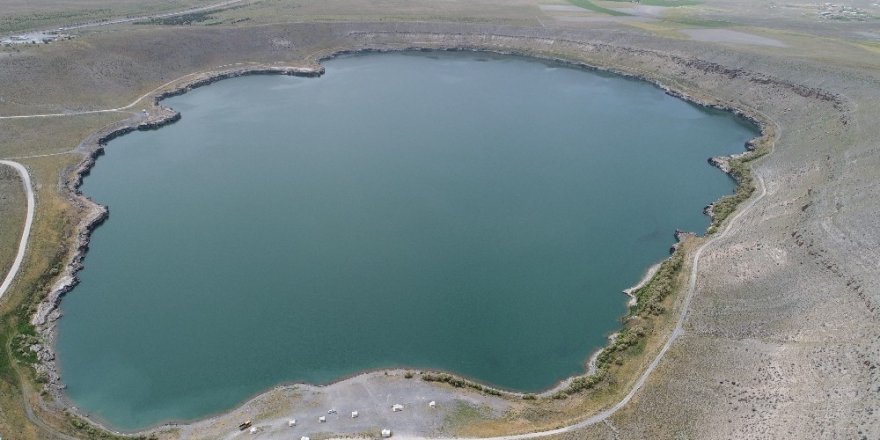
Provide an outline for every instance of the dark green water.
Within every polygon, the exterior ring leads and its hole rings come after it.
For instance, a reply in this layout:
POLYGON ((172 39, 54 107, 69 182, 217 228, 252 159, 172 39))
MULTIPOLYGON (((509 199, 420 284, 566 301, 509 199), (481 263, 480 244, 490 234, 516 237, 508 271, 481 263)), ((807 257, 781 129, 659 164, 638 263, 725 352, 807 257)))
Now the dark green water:
POLYGON ((85 183, 84 193, 110 207, 111 218, 95 232, 80 285, 64 300, 57 347, 64 380, 75 405, 121 429, 135 429, 171 419, 191 419, 226 409, 280 382, 326 383, 365 369, 402 366, 448 370, 510 389, 536 391, 583 370, 584 361, 619 325, 627 298, 619 292, 637 281, 649 265, 665 257, 675 228, 704 231, 703 206, 732 190, 732 181, 705 162, 709 156, 739 151, 755 129, 727 114, 707 111, 667 95, 645 83, 517 58, 466 54, 393 54, 345 57, 328 62, 326 75, 318 79, 264 76, 226 80, 165 102, 183 113, 182 121, 156 131, 134 133, 113 141, 85 183))

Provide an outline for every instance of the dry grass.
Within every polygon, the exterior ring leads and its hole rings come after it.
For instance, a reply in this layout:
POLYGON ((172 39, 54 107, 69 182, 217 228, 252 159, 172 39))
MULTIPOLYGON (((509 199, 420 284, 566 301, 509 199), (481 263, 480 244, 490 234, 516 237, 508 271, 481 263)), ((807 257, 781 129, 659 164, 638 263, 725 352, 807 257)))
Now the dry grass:
POLYGON ((26 199, 22 183, 16 171, 10 167, 3 165, 0 169, 0 283, 4 279, 11 265, 17 251, 22 229, 24 224, 26 199))
POLYGON ((150 13, 167 12, 215 3, 211 0, 115 0, 111 2, 104 0, 42 0, 38 2, 26 0, 5 0, 0 15, 0 34, 8 33, 37 28, 52 28, 75 23, 99 21, 105 19, 127 16, 136 16, 150 13))
POLYGON ((82 140, 92 133, 105 126, 126 116, 121 113, 103 113, 99 114, 61 117, 29 119, 0 120, 0 158, 11 158, 67 152, 76 148, 82 140))
MULTIPOLYGON (((0 343, 0 407, 4 408, 0 416, 0 431, 4 436, 19 439, 43 438, 47 435, 28 422, 22 406, 24 399, 21 388, 33 390, 31 370, 20 364, 8 351, 11 337, 26 327, 29 319, 29 307, 35 299, 46 292, 52 279, 50 274, 57 271, 70 251, 66 245, 74 233, 73 226, 77 214, 60 194, 56 184, 39 184, 35 189, 38 210, 32 229, 30 243, 21 272, 0 306, 0 343)), ((81 160, 78 155, 63 155, 22 161, 32 175, 32 179, 37 182, 55 182, 65 169, 81 160)), ((37 396, 32 391, 29 396, 37 396)))
POLYGON ((503 24, 536 25, 540 13, 535 0, 485 0, 473 2, 458 2, 453 5, 446 1, 426 0, 379 0, 368 2, 353 2, 345 0, 303 0, 299 1, 279 0, 264 0, 249 7, 228 10, 213 15, 220 18, 224 23, 259 24, 292 22, 338 21, 444 21, 503 24))

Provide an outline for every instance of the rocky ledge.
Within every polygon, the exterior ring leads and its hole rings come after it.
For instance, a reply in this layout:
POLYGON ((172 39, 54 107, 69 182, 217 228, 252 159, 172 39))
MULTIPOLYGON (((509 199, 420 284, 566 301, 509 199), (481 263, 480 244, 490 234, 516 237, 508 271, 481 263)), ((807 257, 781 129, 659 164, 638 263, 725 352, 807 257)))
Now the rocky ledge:
POLYGON ((60 184, 68 195, 69 202, 82 213, 71 259, 44 300, 40 303, 30 321, 42 337, 43 343, 32 344, 29 349, 35 353, 39 361, 35 366, 36 373, 56 402, 64 404, 63 390, 65 386, 61 379, 53 347, 56 335, 56 322, 62 315, 59 306, 63 296, 72 290, 79 282, 77 274, 83 267, 82 261, 88 249, 92 232, 109 217, 109 209, 91 200, 80 191, 82 180, 90 171, 108 143, 117 137, 139 130, 153 130, 180 120, 181 113, 159 104, 162 99, 179 95, 198 87, 210 84, 223 79, 255 74, 277 74, 294 76, 317 77, 324 73, 323 66, 279 66, 251 65, 228 70, 202 73, 186 79, 169 89, 159 91, 153 96, 149 106, 132 114, 129 118, 111 125, 91 135, 80 143, 76 150, 85 156, 84 160, 64 176, 70 176, 60 184))

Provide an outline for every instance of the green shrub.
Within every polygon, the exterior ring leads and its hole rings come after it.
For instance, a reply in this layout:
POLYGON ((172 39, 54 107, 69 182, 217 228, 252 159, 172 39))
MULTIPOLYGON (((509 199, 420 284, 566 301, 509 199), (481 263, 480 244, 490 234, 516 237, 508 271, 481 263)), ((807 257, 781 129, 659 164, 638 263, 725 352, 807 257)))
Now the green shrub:
POLYGON ((752 152, 743 157, 729 161, 730 169, 729 175, 737 182, 737 187, 734 194, 723 197, 714 203, 712 207, 712 223, 706 231, 710 234, 715 233, 724 222, 737 208, 739 204, 750 198, 756 189, 750 168, 749 163, 767 154, 769 150, 763 145, 752 152))

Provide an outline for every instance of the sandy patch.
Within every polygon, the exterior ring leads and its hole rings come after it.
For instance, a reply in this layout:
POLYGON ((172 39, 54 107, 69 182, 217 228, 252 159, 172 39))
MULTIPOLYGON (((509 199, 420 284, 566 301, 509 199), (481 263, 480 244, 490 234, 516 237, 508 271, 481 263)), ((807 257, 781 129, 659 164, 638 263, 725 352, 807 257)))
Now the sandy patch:
POLYGON ((313 438, 322 433, 333 433, 340 436, 360 437, 369 432, 375 439, 381 429, 391 429, 397 438, 417 437, 427 433, 450 435, 443 430, 447 419, 462 405, 481 409, 489 416, 500 417, 511 405, 505 400, 468 389, 462 389, 424 381, 417 374, 409 381, 402 376, 409 370, 390 370, 363 374, 326 386, 300 385, 279 386, 224 414, 186 425, 179 425, 179 437, 192 440, 211 439, 298 439, 304 436, 313 438), (257 435, 253 435, 247 430, 239 430, 238 424, 250 419, 257 435), (394 404, 404 405, 402 411, 392 411, 394 404), (433 401, 436 407, 429 405, 433 401))
POLYGON ((778 47, 787 47, 786 44, 778 40, 738 31, 726 29, 685 29, 681 31, 694 40, 709 42, 733 44, 743 44, 767 46, 778 47))

